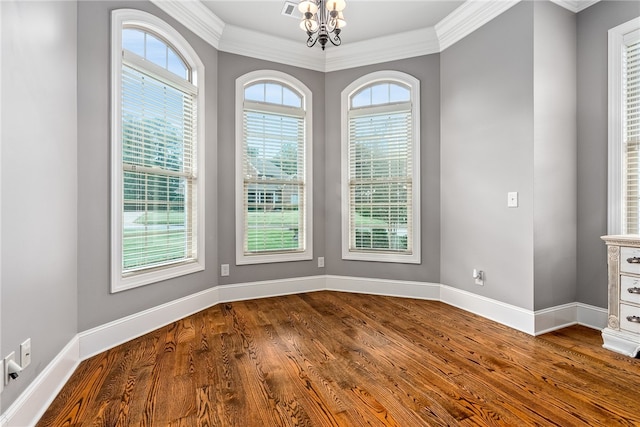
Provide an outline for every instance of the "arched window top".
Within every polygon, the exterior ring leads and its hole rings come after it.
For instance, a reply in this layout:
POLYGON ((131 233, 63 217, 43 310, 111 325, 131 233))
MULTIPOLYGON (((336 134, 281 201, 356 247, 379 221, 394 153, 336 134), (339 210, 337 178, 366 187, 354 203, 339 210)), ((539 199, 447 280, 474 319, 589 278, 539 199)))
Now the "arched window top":
POLYGON ((404 102, 409 102, 411 98, 410 86, 397 82, 383 81, 385 82, 376 82, 362 88, 352 94, 350 98, 350 108, 358 108, 383 105, 404 102))
POLYGON ((151 32, 138 28, 125 26, 122 31, 122 48, 139 56, 186 80, 190 80, 190 70, 186 63, 176 52, 172 47, 159 36, 151 32))
POLYGON ((302 108, 302 95, 292 88, 276 81, 258 81, 245 86, 244 93, 244 99, 248 101, 252 101, 298 108, 302 108))

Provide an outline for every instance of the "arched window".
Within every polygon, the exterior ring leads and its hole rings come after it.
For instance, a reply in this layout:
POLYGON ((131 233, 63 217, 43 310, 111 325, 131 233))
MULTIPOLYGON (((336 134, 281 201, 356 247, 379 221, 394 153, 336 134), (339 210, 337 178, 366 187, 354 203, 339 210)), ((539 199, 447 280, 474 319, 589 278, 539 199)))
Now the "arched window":
POLYGON ((241 77, 236 81, 236 195, 237 205, 236 264, 249 264, 312 259, 311 132, 311 92, 298 80, 283 73, 272 71, 257 71, 241 77))
POLYGON ((342 93, 343 134, 342 145, 342 221, 343 259, 411 263, 420 263, 420 150, 419 80, 400 72, 384 71, 367 75, 350 84, 342 93))
POLYGON ((124 9, 114 11, 112 17, 112 276, 112 292, 118 291, 190 273, 204 269, 204 217, 202 213, 204 189, 202 160, 203 156, 203 127, 197 119, 203 115, 203 66, 193 50, 180 34, 163 21, 145 12, 124 9))

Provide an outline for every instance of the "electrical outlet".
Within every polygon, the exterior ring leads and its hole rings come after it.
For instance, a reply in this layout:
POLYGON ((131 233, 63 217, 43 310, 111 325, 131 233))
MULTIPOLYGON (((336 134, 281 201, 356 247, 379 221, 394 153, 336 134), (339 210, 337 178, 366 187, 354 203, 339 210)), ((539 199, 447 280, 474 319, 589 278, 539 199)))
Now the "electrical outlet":
POLYGON ((9 361, 15 361, 15 352, 11 352, 8 356, 4 358, 4 385, 8 385, 10 379, 9 376, 9 368, 8 370, 9 365, 9 361))
POLYGON ((221 276, 229 276, 229 264, 222 264, 221 267, 221 276))
POLYGON ((24 370, 31 362, 31 345, 30 338, 29 338, 23 342, 20 346, 21 358, 20 364, 24 370))
POLYGON ((480 286, 484 286, 485 275, 484 271, 476 269, 473 269, 472 276, 475 280, 475 284, 480 286))
POLYGON ((325 258, 323 257, 318 257, 318 267, 321 268, 325 267, 325 258))

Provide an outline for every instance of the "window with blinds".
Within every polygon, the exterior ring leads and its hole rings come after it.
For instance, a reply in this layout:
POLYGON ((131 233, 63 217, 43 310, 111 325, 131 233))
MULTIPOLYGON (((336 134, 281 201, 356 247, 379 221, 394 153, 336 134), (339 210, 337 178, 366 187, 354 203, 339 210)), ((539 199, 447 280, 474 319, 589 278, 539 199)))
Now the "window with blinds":
POLYGON ((397 262, 420 262, 419 247, 419 192, 415 190, 419 183, 418 128, 417 124, 418 82, 409 75, 387 72, 364 77, 353 84, 343 92, 343 112, 345 116, 346 130, 343 140, 343 223, 343 258, 397 262))
POLYGON ((115 78, 115 94, 113 158, 112 241, 114 283, 111 290, 117 291, 203 269, 199 230, 202 226, 200 209, 201 185, 197 160, 199 135, 198 124, 198 88, 194 83, 195 70, 162 34, 170 35, 173 30, 153 16, 153 22, 144 24, 148 14, 135 11, 119 11, 115 16, 118 27, 115 78), (126 17, 136 15, 135 23, 128 23, 126 17))
POLYGON ((623 222, 626 224, 626 234, 638 234, 640 230, 639 205, 640 193, 639 189, 640 165, 639 151, 640 145, 640 29, 626 34, 623 38, 622 61, 622 98, 623 110, 622 115, 623 129, 622 133, 624 150, 624 199, 625 205, 623 222))
POLYGON ((257 72, 239 79, 239 136, 237 144, 238 164, 237 192, 238 196, 237 264, 286 261, 300 259, 310 259, 310 185, 310 149, 310 118, 308 109, 310 105, 310 93, 305 94, 303 89, 288 76, 269 72, 257 72))

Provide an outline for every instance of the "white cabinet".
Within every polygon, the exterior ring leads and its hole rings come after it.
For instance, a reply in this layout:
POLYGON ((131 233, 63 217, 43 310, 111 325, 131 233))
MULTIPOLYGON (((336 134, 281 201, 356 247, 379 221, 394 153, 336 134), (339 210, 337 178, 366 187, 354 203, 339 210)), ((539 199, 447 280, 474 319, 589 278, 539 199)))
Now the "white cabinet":
POLYGON ((605 348, 629 356, 635 357, 640 350, 640 235, 613 235, 601 237, 607 243, 608 263, 608 325, 602 332, 605 348))

